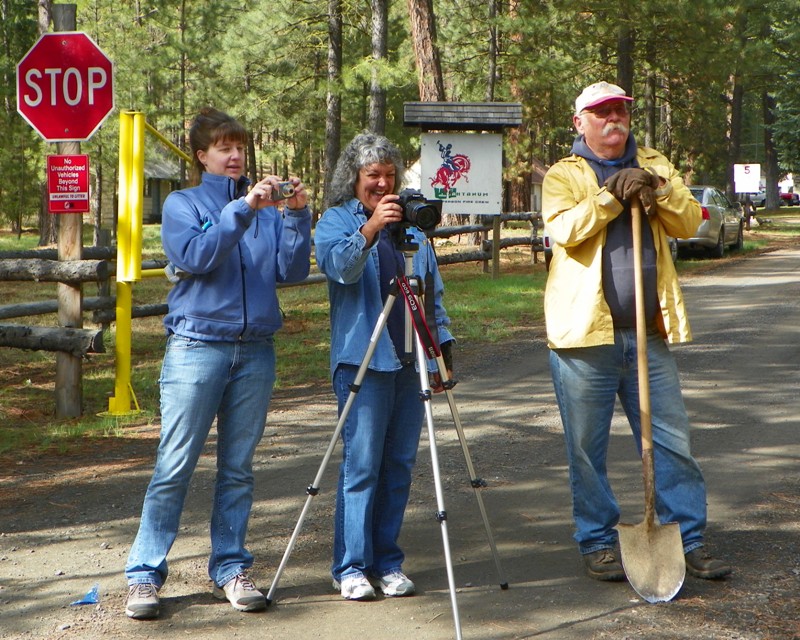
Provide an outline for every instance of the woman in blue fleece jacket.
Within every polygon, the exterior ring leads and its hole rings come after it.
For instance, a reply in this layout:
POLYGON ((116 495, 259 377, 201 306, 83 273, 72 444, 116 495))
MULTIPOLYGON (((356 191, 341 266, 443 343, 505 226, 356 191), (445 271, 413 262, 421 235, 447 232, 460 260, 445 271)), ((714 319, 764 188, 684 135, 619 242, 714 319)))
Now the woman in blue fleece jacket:
POLYGON ((170 264, 167 272, 175 285, 168 297, 168 313, 163 320, 168 338, 160 380, 162 428, 154 472, 146 493, 138 533, 131 548, 125 571, 129 587, 125 614, 134 619, 158 618, 160 607, 158 593, 168 576, 167 555, 175 539, 188 485, 213 423, 217 421, 217 471, 210 527, 211 549, 208 566, 214 595, 242 611, 264 610, 267 601, 247 574, 254 558, 244 545, 253 497, 252 457, 263 432, 275 377, 274 333, 282 324, 275 283, 302 281, 309 273, 311 217, 303 184, 296 178, 289 179, 287 193, 281 195, 279 178, 270 175, 251 187, 244 173, 248 134, 242 125, 225 113, 207 107, 198 115, 189 131, 194 173, 201 178, 198 186, 170 193, 163 207, 162 243, 170 264))

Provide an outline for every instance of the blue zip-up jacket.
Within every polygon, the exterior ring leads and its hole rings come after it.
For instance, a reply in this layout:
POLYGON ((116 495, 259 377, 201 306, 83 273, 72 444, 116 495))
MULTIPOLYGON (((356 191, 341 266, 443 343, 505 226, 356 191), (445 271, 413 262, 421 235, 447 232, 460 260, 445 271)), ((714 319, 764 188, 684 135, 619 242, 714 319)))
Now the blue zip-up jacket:
POLYGON ((266 207, 257 212, 249 207, 244 198, 249 182, 244 176, 237 182, 228 177, 205 173, 199 186, 170 193, 164 203, 161 235, 165 254, 181 276, 168 295, 168 313, 163 320, 166 332, 207 341, 253 341, 266 339, 281 327, 282 321, 276 291, 276 282, 299 282, 308 276, 310 265, 311 214, 307 207, 299 210, 286 209, 283 215, 274 207, 266 207))
MULTIPOLYGON (((328 209, 316 225, 314 241, 318 267, 327 276, 330 305, 331 336, 330 365, 332 375, 339 364, 360 365, 365 356, 374 330, 385 303, 381 296, 378 249, 376 243, 369 247, 359 229, 368 221, 360 200, 353 198, 342 205, 328 209)), ((440 344, 454 339, 448 328, 450 321, 442 304, 443 284, 433 250, 426 236, 413 226, 409 230, 420 249, 413 255, 413 274, 423 277, 430 270, 434 279, 435 314, 440 344)), ((378 338, 369 369, 385 372, 400 370, 402 366, 386 327, 378 338)), ((405 304, 401 295, 394 304, 405 304)))

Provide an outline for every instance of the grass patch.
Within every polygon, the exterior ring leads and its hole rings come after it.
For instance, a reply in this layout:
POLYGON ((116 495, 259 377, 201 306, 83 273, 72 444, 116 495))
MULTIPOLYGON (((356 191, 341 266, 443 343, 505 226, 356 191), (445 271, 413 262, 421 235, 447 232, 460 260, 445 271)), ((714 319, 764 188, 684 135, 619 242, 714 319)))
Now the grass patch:
POLYGON ((501 266, 501 276, 494 280, 490 274, 484 274, 477 265, 448 265, 442 268, 442 276, 445 282, 445 304, 452 323, 452 330, 458 342, 483 343, 489 344, 512 338, 536 325, 540 325, 543 317, 543 296, 546 274, 542 265, 527 265, 519 263, 501 266))
POLYGON ((789 207, 776 210, 759 211, 757 216, 758 224, 751 228, 750 233, 756 237, 763 235, 773 235, 791 237, 800 237, 800 207, 789 207))
POLYGON ((18 238, 17 234, 5 233, 0 234, 0 251, 20 251, 33 249, 37 248, 39 238, 38 233, 34 234, 29 232, 23 232, 18 238))

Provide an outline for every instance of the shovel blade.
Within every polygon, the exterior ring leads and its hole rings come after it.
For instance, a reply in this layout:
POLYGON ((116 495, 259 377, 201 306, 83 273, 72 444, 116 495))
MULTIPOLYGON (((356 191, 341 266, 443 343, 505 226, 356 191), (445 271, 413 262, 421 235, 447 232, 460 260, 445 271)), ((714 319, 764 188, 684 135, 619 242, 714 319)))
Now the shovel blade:
POLYGON ((617 528, 619 535, 620 548, 623 567, 630 584, 637 594, 649 603, 666 602, 675 597, 683 585, 686 570, 679 525, 675 523, 661 524, 645 521, 637 525, 619 524, 617 528))

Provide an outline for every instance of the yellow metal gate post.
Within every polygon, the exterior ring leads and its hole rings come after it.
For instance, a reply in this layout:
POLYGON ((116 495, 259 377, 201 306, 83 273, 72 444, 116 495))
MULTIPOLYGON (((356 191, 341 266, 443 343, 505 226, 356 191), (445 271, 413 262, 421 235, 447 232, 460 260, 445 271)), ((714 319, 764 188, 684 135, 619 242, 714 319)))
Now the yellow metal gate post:
POLYGON ((117 245, 116 302, 116 337, 115 346, 116 368, 114 397, 109 398, 109 415, 127 415, 140 411, 131 383, 132 285, 141 278, 142 222, 143 214, 144 146, 145 118, 141 112, 125 111, 120 114, 119 185, 119 199, 117 245))

